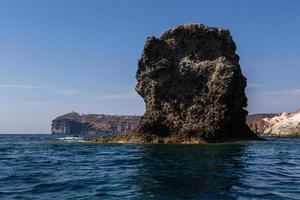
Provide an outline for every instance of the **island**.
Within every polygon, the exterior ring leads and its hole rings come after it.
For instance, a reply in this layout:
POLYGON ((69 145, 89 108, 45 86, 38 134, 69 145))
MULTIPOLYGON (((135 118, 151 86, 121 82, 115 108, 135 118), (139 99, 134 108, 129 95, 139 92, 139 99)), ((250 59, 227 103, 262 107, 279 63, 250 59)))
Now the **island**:
POLYGON ((183 24, 169 30, 164 33, 158 38, 152 36, 148 38, 144 47, 141 57, 138 62, 138 67, 136 75, 137 82, 136 89, 137 93, 144 99, 146 106, 146 110, 134 132, 134 141, 141 143, 190 143, 213 142, 248 140, 255 140, 260 139, 249 127, 246 123, 246 117, 248 113, 245 108, 247 105, 247 98, 245 94, 245 89, 247 84, 247 80, 242 73, 239 63, 239 57, 236 53, 236 46, 230 34, 229 30, 217 27, 212 27, 202 24, 183 24))

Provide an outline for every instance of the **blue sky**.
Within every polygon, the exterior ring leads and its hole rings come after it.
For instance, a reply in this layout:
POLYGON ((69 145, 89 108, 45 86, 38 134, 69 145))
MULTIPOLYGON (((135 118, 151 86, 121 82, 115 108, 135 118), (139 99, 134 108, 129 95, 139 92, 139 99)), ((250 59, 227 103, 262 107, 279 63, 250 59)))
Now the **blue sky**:
POLYGON ((248 79, 247 93, 249 100, 248 110, 252 113, 290 111, 300 108, 300 13, 300 1, 294 0, 285 1, 257 0, 246 1, 234 0, 219 1, 213 0, 208 1, 190 0, 183 1, 153 0, 149 1, 133 0, 124 1, 108 0, 23 0, 0 0, 0 133, 50 133, 50 121, 57 116, 72 111, 83 113, 129 114, 143 114, 144 110, 143 100, 134 91, 137 63, 147 36, 151 35, 158 36, 170 28, 179 24, 196 22, 230 29, 232 35, 237 45, 237 52, 241 58, 240 62, 243 72, 248 79))

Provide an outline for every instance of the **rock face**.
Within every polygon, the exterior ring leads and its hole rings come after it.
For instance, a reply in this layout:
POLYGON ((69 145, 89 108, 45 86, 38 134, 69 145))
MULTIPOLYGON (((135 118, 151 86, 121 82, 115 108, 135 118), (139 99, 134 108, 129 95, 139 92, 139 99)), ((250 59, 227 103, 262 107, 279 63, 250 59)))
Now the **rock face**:
POLYGON ((137 125, 138 121, 141 118, 138 116, 124 116, 120 115, 86 114, 88 115, 83 114, 81 115, 75 112, 74 112, 58 117, 52 121, 52 134, 79 134, 100 133, 104 133, 127 134, 131 134, 133 130, 137 125))
POLYGON ((180 143, 189 138, 200 138, 206 141, 215 141, 231 139, 251 139, 256 137, 245 122, 247 113, 248 112, 244 109, 247 105, 247 99, 245 95, 246 80, 241 71, 239 63, 239 56, 235 53, 236 47, 228 30, 210 27, 200 24, 185 24, 169 30, 163 34, 160 38, 148 37, 142 54, 138 64, 138 68, 136 76, 137 81, 136 90, 144 99, 146 106, 146 111, 135 130, 137 137, 148 142, 160 138, 172 137, 180 143))
POLYGON ((256 114, 248 115, 246 118, 246 122, 252 131, 256 133, 260 133, 260 134, 269 126, 267 122, 264 119, 272 118, 280 114, 276 113, 262 113, 260 114, 256 114))
POLYGON ((247 118, 247 122, 253 131, 256 131, 260 133, 265 136, 300 136, 300 110, 298 110, 292 113, 286 113, 286 112, 274 114, 263 114, 249 115, 247 118))

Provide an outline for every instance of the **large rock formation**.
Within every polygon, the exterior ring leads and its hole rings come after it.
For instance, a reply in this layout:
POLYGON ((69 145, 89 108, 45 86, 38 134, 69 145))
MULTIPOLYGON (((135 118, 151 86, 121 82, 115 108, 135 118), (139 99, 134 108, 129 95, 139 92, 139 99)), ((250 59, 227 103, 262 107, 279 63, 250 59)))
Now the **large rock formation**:
POLYGON ((136 90, 144 99, 146 106, 146 111, 135 130, 137 137, 143 142, 189 142, 186 140, 201 141, 214 141, 242 139, 252 139, 256 137, 245 123, 247 112, 244 108, 247 106, 247 99, 245 95, 246 80, 241 71, 239 63, 239 56, 235 53, 236 47, 228 30, 210 27, 200 24, 185 24, 172 29, 164 33, 160 38, 148 37, 141 57, 138 63, 138 68, 136 76, 137 81, 136 90))
POLYGON ((131 134, 133 130, 137 125, 138 121, 141 118, 138 116, 129 116, 115 115, 93 114, 79 114, 75 112, 72 112, 58 117, 52 121, 52 134, 80 134, 103 133, 108 133, 123 134, 121 135, 127 134, 131 134))
POLYGON ((265 136, 300 136, 300 110, 297 110, 297 111, 290 113, 285 112, 281 113, 269 114, 261 114, 251 115, 247 116, 247 122, 252 130, 261 134, 265 136))

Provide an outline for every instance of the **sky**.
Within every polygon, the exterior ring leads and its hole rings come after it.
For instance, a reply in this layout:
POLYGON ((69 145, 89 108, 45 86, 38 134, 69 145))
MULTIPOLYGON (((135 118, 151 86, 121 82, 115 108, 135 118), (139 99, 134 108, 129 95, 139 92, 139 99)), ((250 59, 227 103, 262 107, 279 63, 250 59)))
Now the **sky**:
POLYGON ((92 113, 140 115, 144 113, 144 102, 134 91, 137 62, 141 54, 147 36, 153 35, 158 37, 167 30, 177 25, 187 23, 200 23, 229 29, 237 46, 237 52, 241 58, 240 62, 242 70, 249 82, 246 91, 248 98, 248 105, 247 110, 251 113, 293 111, 300 108, 300 12, 300 1, 294 0, 244 0, 211 0, 207 1, 193 0, 178 1, 172 0, 126 0, 22 0, 0 0, 0 133, 50 133, 51 121, 58 116, 73 111, 80 113, 92 113))

